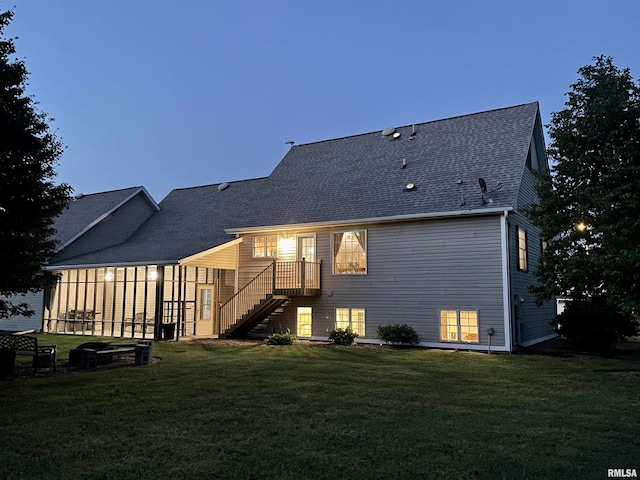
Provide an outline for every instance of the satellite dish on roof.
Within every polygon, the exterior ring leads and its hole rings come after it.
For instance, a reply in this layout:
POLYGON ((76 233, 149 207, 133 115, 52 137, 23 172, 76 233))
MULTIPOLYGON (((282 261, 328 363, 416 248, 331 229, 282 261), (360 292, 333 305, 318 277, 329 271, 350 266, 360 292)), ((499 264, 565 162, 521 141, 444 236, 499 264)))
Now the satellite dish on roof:
POLYGON ((479 183, 482 193, 487 193, 487 186, 485 181, 483 178, 479 178, 479 183))
POLYGON ((382 132, 382 136, 389 136, 393 134, 396 130, 396 128, 394 127, 388 127, 390 128, 385 128, 382 132))
POLYGON ((220 184, 219 184, 217 188, 219 192, 229 187, 229 183, 225 182, 220 184))

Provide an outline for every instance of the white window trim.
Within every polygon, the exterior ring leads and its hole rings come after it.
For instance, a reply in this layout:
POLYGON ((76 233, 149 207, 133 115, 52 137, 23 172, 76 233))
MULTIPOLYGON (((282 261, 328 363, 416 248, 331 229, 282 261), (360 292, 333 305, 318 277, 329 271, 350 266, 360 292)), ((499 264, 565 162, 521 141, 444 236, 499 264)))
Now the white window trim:
POLYGON ((362 276, 368 274, 368 267, 369 259, 368 246, 369 234, 367 229, 363 228, 352 228, 354 229, 334 230, 330 231, 330 246, 331 274, 338 276, 362 276), (339 273, 335 272, 334 240, 334 234, 352 232, 361 231, 365 232, 365 244, 364 248, 365 256, 365 267, 364 272, 344 273, 339 273))
POLYGON ((453 308, 449 309, 444 308, 439 310, 438 311, 438 327, 439 341, 441 342, 459 344, 479 344, 480 340, 480 317, 478 309, 457 309, 453 308), (477 332, 478 338, 476 341, 466 341, 461 339, 461 334, 460 313, 463 312, 475 312, 476 316, 478 333, 477 332), (442 312, 448 312, 451 311, 456 311, 456 320, 457 334, 458 340, 454 340, 442 339, 441 334, 441 316, 442 312))
POLYGON ((310 306, 298 306, 296 309, 296 332, 298 337, 305 338, 311 338, 313 333, 313 308, 310 306), (310 321, 309 320, 310 331, 309 335, 301 335, 299 331, 299 317, 300 313, 299 313, 301 308, 307 308, 309 309, 309 313, 310 321))
POLYGON ((334 320, 334 328, 342 328, 337 326, 338 320, 338 309, 344 309, 348 310, 349 317, 348 324, 353 330, 353 326, 352 313, 353 310, 362 310, 364 313, 364 318, 363 325, 364 333, 359 333, 360 337, 365 337, 366 335, 367 317, 367 313, 366 308, 362 307, 335 307, 334 312, 335 317, 334 320))
POLYGON ((516 235, 517 267, 518 271, 525 272, 529 272, 529 238, 528 231, 524 228, 520 226, 516 226, 516 235), (526 267, 522 268, 520 262, 520 254, 521 250, 520 243, 520 234, 521 230, 524 234, 524 244, 525 262, 525 266, 526 267))
POLYGON ((276 237, 276 254, 277 256, 278 241, 278 235, 259 235, 254 237, 251 245, 252 251, 252 258, 256 259, 269 258, 276 258, 276 256, 267 255, 268 251, 267 252, 268 247, 267 238, 270 237, 276 237), (255 245, 256 239, 263 239, 264 243, 264 250, 265 256, 255 256, 255 245))

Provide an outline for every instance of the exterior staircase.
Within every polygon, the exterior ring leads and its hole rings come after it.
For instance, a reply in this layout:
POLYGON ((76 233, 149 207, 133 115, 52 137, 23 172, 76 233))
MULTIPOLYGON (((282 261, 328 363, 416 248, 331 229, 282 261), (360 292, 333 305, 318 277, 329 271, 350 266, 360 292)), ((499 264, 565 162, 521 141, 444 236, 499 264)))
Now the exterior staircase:
POLYGON ((219 308, 218 323, 218 338, 237 338, 245 335, 268 317, 283 307, 293 296, 319 296, 321 291, 320 273, 321 269, 321 262, 308 262, 303 259, 295 262, 274 262, 262 271, 219 308))

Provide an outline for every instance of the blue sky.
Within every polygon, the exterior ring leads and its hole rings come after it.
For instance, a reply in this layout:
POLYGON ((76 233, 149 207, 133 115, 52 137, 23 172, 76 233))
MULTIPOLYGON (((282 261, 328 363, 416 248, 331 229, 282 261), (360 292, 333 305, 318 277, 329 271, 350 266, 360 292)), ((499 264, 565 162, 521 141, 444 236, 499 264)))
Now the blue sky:
POLYGON ((561 110, 571 83, 577 80, 577 70, 602 53, 613 57, 617 66, 630 68, 635 80, 640 76, 640 3, 636 0, 527 1, 295 0, 90 0, 17 0, 0 4, 0 10, 14 9, 14 20, 4 33, 17 37, 17 57, 25 59, 30 75, 28 92, 55 121, 52 126, 67 148, 58 166, 57 181, 71 184, 77 194, 144 185, 158 202, 172 189, 268 175, 290 148, 284 142, 307 143, 539 100, 545 124, 553 111, 561 110))

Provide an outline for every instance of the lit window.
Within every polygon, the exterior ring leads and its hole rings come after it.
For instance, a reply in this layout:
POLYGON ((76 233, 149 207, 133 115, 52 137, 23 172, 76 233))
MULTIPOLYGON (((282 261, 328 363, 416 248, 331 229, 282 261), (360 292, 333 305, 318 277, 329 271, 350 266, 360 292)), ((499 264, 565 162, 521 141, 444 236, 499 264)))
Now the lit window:
POLYGON ((517 226, 518 255, 518 269, 522 271, 528 271, 528 259, 527 232, 523 229, 517 226))
POLYGON ((253 252, 253 258, 276 257, 277 255, 277 236, 263 236, 261 237, 254 237, 253 252))
POLYGON ((366 231, 362 230, 358 231, 336 232, 332 234, 333 273, 340 274, 362 274, 366 273, 367 263, 366 256, 366 231))
POLYGON ((365 310, 361 308, 336 308, 336 328, 345 329, 351 326, 352 331, 360 336, 365 336, 365 310))
POLYGON ((477 311, 455 311, 457 310, 447 311, 444 310, 440 312, 440 339, 444 341, 455 342, 462 342, 477 343, 479 340, 478 331, 478 315, 477 311))
POLYGON ((311 337, 312 312, 312 307, 297 307, 297 335, 300 337, 311 337))

